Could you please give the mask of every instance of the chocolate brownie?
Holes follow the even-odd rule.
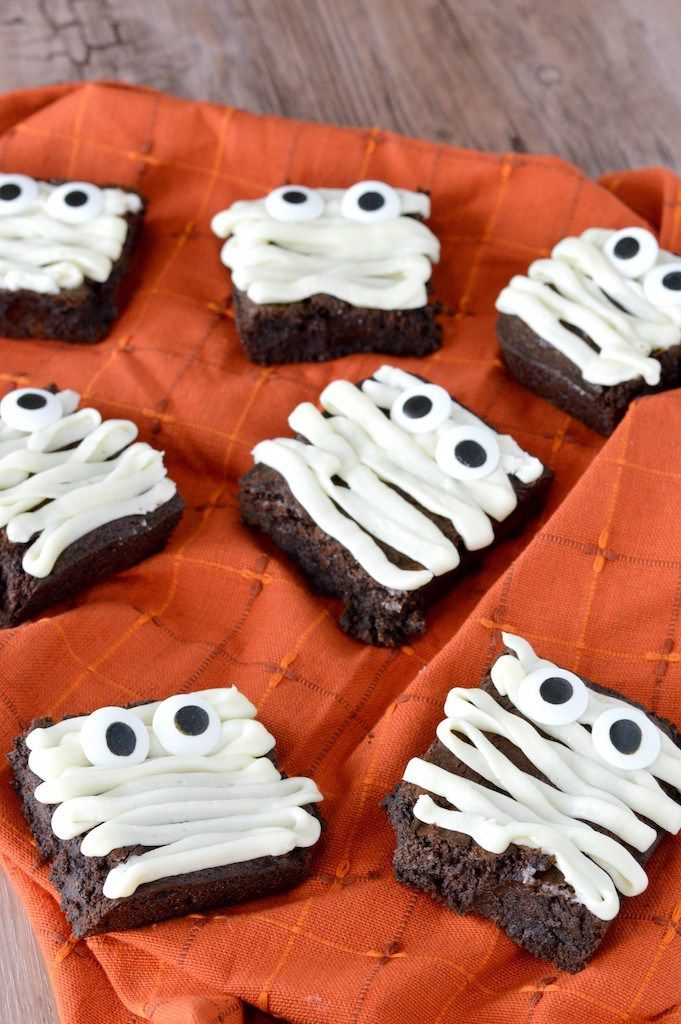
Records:
[[[240,201],[215,216],[211,225],[219,237],[228,239],[222,249],[222,260],[232,271],[234,311],[238,335],[249,359],[260,364],[327,360],[354,353],[374,351],[387,354],[425,356],[441,346],[441,329],[435,317],[440,305],[430,300],[431,263],[439,259],[439,243],[424,222],[430,211],[430,200],[426,193],[397,190],[382,182],[359,182],[347,190],[281,186],[262,200]]]
[[[185,506],[173,482],[168,480],[162,454],[145,443],[136,442],[137,427],[128,420],[104,420],[94,408],[78,409],[79,397],[74,391],[20,387],[3,396],[0,407],[0,627],[13,627],[56,603],[74,597],[89,586],[135,564],[162,548],[179,522]]]
[[[0,335],[13,338],[50,338],[77,344],[92,344],[105,336],[117,315],[121,285],[127,273],[144,215],[144,201],[137,192],[112,186],[97,187],[89,183],[65,182],[55,179],[38,183],[27,176],[2,174],[0,178],[0,259],[9,266],[0,273]],[[15,256],[16,241],[35,247],[35,261]],[[30,220],[41,218],[47,229],[34,229]],[[13,210],[18,200],[21,208]],[[48,232],[41,238],[40,230]],[[57,245],[59,251],[50,253]]]
[[[636,227],[619,230],[589,229],[577,238],[564,238],[553,250],[551,258],[538,260],[530,266],[527,277],[515,276],[497,299],[498,318],[497,333],[502,353],[513,376],[564,411],[606,436],[612,433],[634,399],[681,385],[681,258],[660,249],[652,233]]]
[[[520,657],[511,667],[512,689],[504,695],[497,686],[513,657],[504,655],[476,690],[453,690],[444,706],[447,719],[438,729],[438,737],[421,759],[414,759],[384,804],[398,839],[393,868],[399,882],[421,890],[461,914],[475,913],[488,918],[528,951],[569,972],[579,971],[592,957],[618,911],[621,897],[615,891],[615,863],[631,881],[631,895],[642,891],[647,882],[642,868],[656,849],[667,827],[676,830],[680,821],[681,737],[674,726],[616,691],[607,689],[537,659],[527,642],[504,634],[506,642]],[[566,848],[546,840],[554,823],[562,820],[578,867],[594,871],[591,907],[567,877]],[[635,801],[624,787],[631,778],[624,763],[639,754],[648,745],[650,749],[639,760],[661,784],[655,808],[641,786]],[[574,705],[574,689],[581,688],[583,697],[562,719],[564,731],[545,722],[569,692]],[[677,786],[669,784],[655,757],[660,748],[674,760]],[[617,843],[619,861],[607,846],[599,867],[587,856],[593,842]],[[585,745],[575,757],[570,721],[582,721]],[[627,805],[628,832],[616,833],[617,796]],[[553,750],[567,760],[567,777],[558,785],[559,776],[551,761],[551,738]],[[497,837],[524,820],[524,843]],[[485,729],[489,713],[502,717],[499,733]],[[480,793],[498,800],[496,806],[475,806]],[[444,793],[450,779],[458,789],[447,798]],[[508,722],[525,729],[515,734],[505,726]],[[522,785],[537,785],[531,797]],[[541,759],[552,779],[535,763]],[[454,735],[455,751],[445,740]],[[439,770],[431,779],[428,764]],[[534,754],[534,742],[540,745],[540,756]],[[612,788],[600,784],[606,777]],[[494,838],[484,845],[485,834]]]
[[[59,743],[59,733],[49,745],[28,750],[36,730],[48,730],[55,725],[50,718],[36,719],[18,739],[9,757],[23,810],[42,860],[52,861],[50,879],[61,896],[61,906],[76,938],[139,927],[191,913],[213,909],[292,888],[308,877],[313,846],[322,828],[315,804],[322,797],[311,779],[291,779],[277,771],[272,736],[254,719],[255,709],[234,687],[172,697],[158,704],[101,709],[88,717],[65,719],[58,729],[73,723],[74,742],[68,746],[75,784],[49,761]],[[47,796],[55,802],[40,802],[41,776],[49,776]],[[252,837],[252,830],[268,824],[268,835]],[[129,872],[142,863],[146,868],[130,882]],[[99,852],[85,849],[101,833]],[[166,857],[164,869],[153,868],[159,853]],[[123,885],[111,882],[121,871],[128,872]],[[136,759],[134,745],[140,739],[146,746]],[[200,742],[211,729],[214,733],[205,745]],[[204,813],[200,801],[210,801]],[[121,836],[129,845],[117,846]],[[232,742],[239,750],[230,754]],[[88,793],[84,804],[78,796]]]
[[[510,437],[504,438],[439,388],[392,367],[384,367],[357,388],[347,382],[336,381],[322,394],[323,417],[307,404],[296,409],[290,419],[299,441],[266,442],[255,449],[256,464],[240,480],[239,505],[243,522],[270,535],[279,548],[291,556],[316,591],[339,598],[344,606],[339,624],[356,639],[376,645],[399,646],[425,630],[425,609],[449,590],[466,570],[479,563],[482,551],[516,533],[541,507],[553,474],[547,467],[520,449]],[[345,466],[337,466],[338,476],[323,482],[339,517],[340,530],[353,523],[352,509],[337,506],[349,495],[366,493],[367,479],[378,516],[396,522],[400,520],[445,550],[444,562],[436,558],[436,570],[425,574],[411,537],[404,538],[396,525],[393,539],[380,525],[365,519],[360,545],[370,546],[370,561],[362,564],[345,543],[316,520],[313,505],[305,498],[293,478],[300,466],[287,473],[276,467],[280,455],[287,458],[293,444],[302,459],[337,450],[338,441],[320,432],[326,427],[333,430],[336,421],[345,443],[351,443]],[[418,403],[432,401],[441,409],[431,408],[433,430],[420,432],[422,442],[427,433],[434,440],[449,418],[458,446],[471,445],[472,460],[483,459],[473,480],[456,479],[458,467],[445,451],[440,460],[447,468],[441,472],[437,459],[413,451],[413,425],[400,409],[418,410]],[[494,525],[482,507],[490,511],[489,494],[497,485],[504,490],[502,505],[490,512]],[[391,436],[382,450],[372,447],[388,423]],[[426,563],[433,554],[424,538]],[[407,463],[397,449],[408,448]],[[370,562],[379,563],[379,571],[373,575]],[[442,489],[436,496],[429,481]],[[347,427],[346,418],[358,426]],[[491,451],[481,451],[486,442]]]

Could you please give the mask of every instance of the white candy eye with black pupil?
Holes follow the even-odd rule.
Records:
[[[385,182],[373,180],[367,180],[356,183],[344,193],[341,203],[341,215],[347,219],[361,223],[378,223],[393,220],[401,215],[401,204],[398,192]]]
[[[204,756],[214,750],[221,738],[221,725],[219,716],[213,706],[196,695],[177,695],[164,700],[155,711],[152,726],[157,739],[168,753],[181,756]]]
[[[398,426],[410,433],[423,433],[435,430],[449,418],[452,403],[449,395],[445,389],[436,385],[423,384],[404,390],[393,403],[390,410],[390,418]]]
[[[19,174],[0,174],[0,216],[19,214],[32,205],[38,196],[38,187],[36,182],[28,176]]]
[[[273,219],[284,222],[300,222],[313,220],[321,216],[324,210],[324,202],[319,192],[302,185],[286,185],[275,189],[269,193],[265,200],[265,207],[267,212]]]
[[[604,760],[617,768],[634,771],[649,767],[658,757],[661,747],[661,738],[659,730],[640,709],[620,706],[608,709],[600,714],[594,723],[592,730],[592,739],[595,750]]]
[[[658,243],[652,233],[642,228],[632,227],[614,233],[605,244],[604,251],[611,264],[624,276],[631,278],[641,277],[655,264],[659,250]]]
[[[555,726],[568,724],[577,721],[586,710],[588,703],[588,691],[582,679],[571,672],[552,666],[548,666],[529,673],[519,685],[516,700],[517,707],[528,719],[539,724]]]
[[[648,272],[643,283],[644,293],[647,299],[655,306],[662,306],[681,305],[681,260],[658,265]]]
[[[469,426],[454,426],[443,433],[437,441],[435,456],[439,467],[451,477],[461,480],[472,480],[486,477],[495,470],[499,463],[501,455],[499,445],[492,432],[483,427]]]
[[[149,735],[146,727],[138,716],[128,710],[114,707],[105,707],[93,712],[82,725],[80,737],[85,758],[94,766],[124,766],[141,764],[147,758],[150,746]]]
[[[46,390],[33,388],[21,388],[9,392],[0,402],[0,418],[4,424],[12,429],[27,433],[45,428],[60,419],[63,414],[62,406],[54,394]]]
[[[45,210],[52,218],[68,224],[81,224],[90,221],[100,214],[104,207],[104,198],[101,190],[95,184],[84,182],[73,182],[57,186],[50,194],[45,205]]]

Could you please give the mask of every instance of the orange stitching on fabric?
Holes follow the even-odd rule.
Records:
[[[81,941],[71,934],[60,948],[55,955],[53,965],[55,968],[61,965],[61,964],[70,954],[78,944]]]
[[[249,569],[239,568],[223,563],[195,557],[178,554],[176,557],[181,561],[191,564],[195,564],[210,568],[216,568],[242,577],[247,580],[251,581],[255,580],[264,584],[268,584],[274,582],[281,582],[281,579],[268,573],[259,573]]]
[[[300,653],[307,640],[324,618],[329,617],[328,611],[324,608],[317,615],[300,636],[296,644],[292,650],[284,654],[279,661],[277,671],[271,676],[263,693],[258,702],[258,709],[260,713],[274,690],[285,676],[288,668]]]
[[[678,934],[677,926],[681,921],[681,900],[676,905],[666,924],[666,929],[661,937],[650,964],[642,979],[627,1008],[627,1014],[630,1015],[642,997],[653,976],[655,970],[662,956],[666,949]]]
[[[82,126],[84,117],[86,102],[89,97],[89,91],[86,89],[82,89],[79,97],[79,101],[74,122],[74,130],[71,136],[71,151],[68,164],[67,174],[67,178],[73,178],[75,173],[75,165],[78,149],[82,140]]]
[[[555,458],[563,444],[567,435],[569,429],[572,423],[572,417],[566,414],[564,424],[556,430],[551,446],[550,453],[550,458]]]
[[[308,899],[297,918],[297,923],[291,927],[289,937],[274,968],[263,984],[256,999],[256,1006],[265,1013],[269,1011],[269,997],[271,986],[282,970],[294,946],[296,937],[300,932],[300,928],[309,914],[312,906],[312,899]]]
[[[367,134],[364,151],[358,174],[358,180],[363,180],[366,176],[371,158],[376,150],[380,136],[380,130],[376,127],[372,127]]]

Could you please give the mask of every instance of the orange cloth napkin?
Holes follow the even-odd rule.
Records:
[[[390,869],[394,838],[379,804],[409,760],[428,746],[451,685],[475,685],[499,649],[501,626],[523,633],[548,658],[627,694],[681,722],[679,447],[681,392],[637,402],[609,443],[507,377],[495,343],[493,300],[502,286],[563,236],[591,227],[651,223],[665,246],[681,251],[680,182],[665,171],[641,171],[592,182],[563,160],[514,154],[489,155],[368,131],[295,123],[106,83],[29,91],[0,98],[1,169],[133,186],[149,197],[148,219],[133,269],[129,303],[106,341],[91,347],[3,340],[0,379],[6,387],[55,381],[78,390],[106,415],[131,417],[165,458],[188,504],[183,522],[165,553],[94,588],[72,605],[0,636],[0,749],[37,714],[56,716],[233,682],[254,700],[289,772],[314,776],[323,791],[328,829],[317,853],[312,880],[289,894],[137,931],[73,942],[2,768],[0,854],[31,915],[66,1024],[235,1024],[243,1019],[243,1000],[299,1024],[383,1024],[678,1020],[681,913],[681,843],[669,839],[651,862],[649,890],[626,904],[591,966],[572,977],[530,957],[483,919],[459,917],[395,882]],[[430,191],[443,258],[433,278],[444,307],[445,345],[435,356],[402,364],[445,386],[557,471],[547,511],[432,610],[427,635],[397,652],[360,646],[338,630],[335,603],[311,594],[286,559],[238,523],[235,486],[257,440],[285,432],[288,412],[339,375],[357,381],[381,362],[371,354],[330,363],[264,369],[246,362],[236,339],[229,301],[229,279],[208,224],[212,214],[238,198],[256,198],[284,181],[343,186],[368,176]]]

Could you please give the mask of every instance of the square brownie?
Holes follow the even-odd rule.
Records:
[[[56,603],[74,597],[89,586],[134,565],[162,548],[179,522],[185,506],[173,481],[168,480],[162,454],[145,443],[136,442],[137,427],[128,420],[104,420],[95,409],[78,409],[79,395],[69,390],[22,388],[7,393],[0,405],[0,627],[13,627]]]
[[[212,228],[219,237],[228,239],[222,250],[222,260],[232,271],[234,313],[239,338],[249,359],[262,365],[306,361],[322,361],[362,352],[423,356],[431,353],[441,346],[441,330],[436,318],[438,305],[430,300],[431,264],[439,259],[439,243],[424,222],[431,212],[428,194],[396,189],[382,182],[366,181],[346,189],[310,189],[304,186],[281,186],[263,199],[237,202],[213,218]]]
[[[120,288],[128,269],[144,215],[144,201],[136,191],[112,186],[97,186],[89,182],[40,181],[18,174],[0,174],[0,335],[13,338],[50,338],[78,344],[97,342],[107,333],[117,314]]]
[[[530,266],[527,277],[516,276],[498,297],[497,337],[507,366],[516,379],[604,436],[610,436],[634,399],[681,385],[681,258],[659,249],[653,234],[638,227],[618,231],[590,229],[577,238],[565,238],[553,250],[551,259],[538,260]]]
[[[540,659],[522,638],[503,634],[509,653],[500,657],[477,690],[455,689],[449,694],[436,739],[424,755],[409,762],[403,779],[383,802],[398,838],[393,867],[398,881],[424,892],[461,914],[476,913],[492,921],[529,952],[568,972],[578,972],[592,957],[625,898],[638,894],[648,885],[643,867],[667,831],[676,833],[681,825],[681,739],[674,725],[623,696]],[[659,793],[641,781],[643,771],[659,782]]]
[[[553,473],[506,435],[501,435],[455,400],[443,388],[386,365],[357,387],[346,381],[335,381],[321,394],[322,415],[308,402],[296,408],[288,421],[298,437],[259,443],[253,452],[256,463],[240,480],[239,505],[243,522],[270,535],[278,547],[292,557],[315,590],[339,598],[344,606],[340,622],[343,629],[358,640],[377,645],[399,646],[425,630],[425,609],[455,584],[465,570],[478,563],[483,551],[511,535],[540,509]]]
[[[51,863],[50,879],[61,896],[61,906],[76,938],[138,927],[199,911],[213,909],[290,888],[308,877],[312,849],[322,829],[314,804],[323,798],[311,779],[286,777],[275,768],[274,739],[255,718],[256,708],[234,687],[168,697],[165,701],[119,708],[108,707],[54,724],[50,718],[36,719],[18,739],[9,757],[23,811],[41,857]]]

